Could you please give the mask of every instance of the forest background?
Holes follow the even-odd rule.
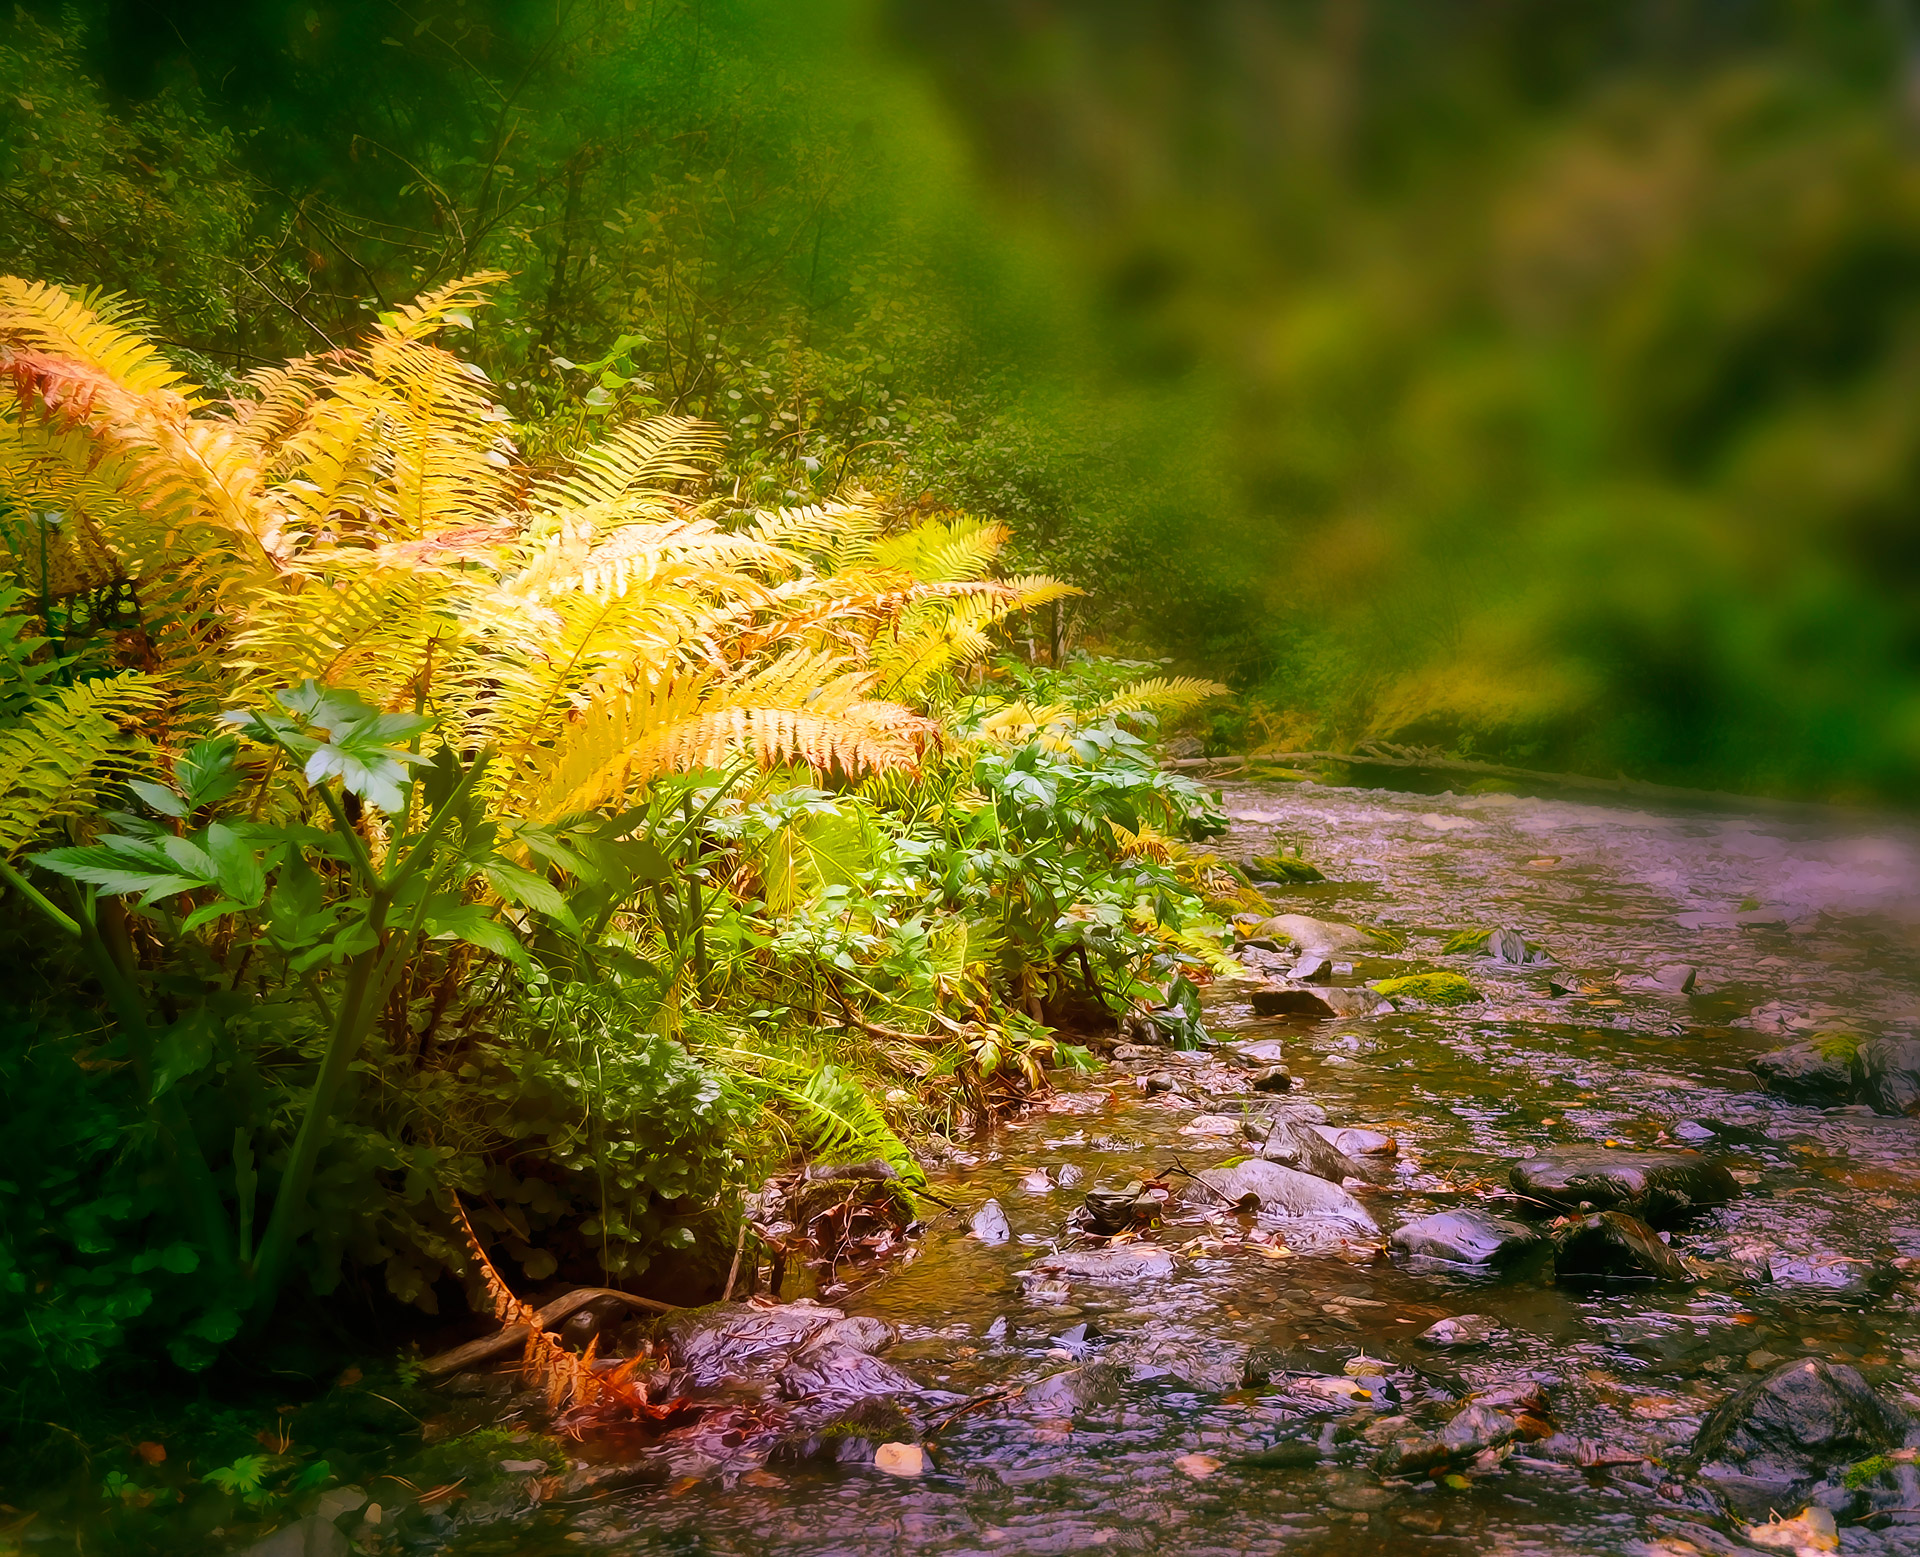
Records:
[[[1383,738],[1547,766],[1820,797],[1912,799],[1920,766],[1920,309],[1920,176],[1914,28],[1905,6],[1301,3],[1026,3],[431,0],[420,4],[23,4],[0,24],[0,270],[136,298],[171,353],[214,388],[263,363],[342,343],[422,288],[489,266],[512,274],[470,347],[519,421],[562,443],[600,419],[679,410],[726,428],[725,478],[745,501],[802,502],[853,481],[1006,519],[1017,556],[1090,592],[1027,630],[1177,660],[1246,694],[1206,732],[1213,749],[1317,747]]]

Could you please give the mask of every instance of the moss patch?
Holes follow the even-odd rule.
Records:
[[[1481,999],[1480,994],[1468,979],[1460,974],[1448,972],[1428,972],[1374,982],[1370,987],[1379,994],[1390,999],[1408,998],[1436,1005],[1461,1005]]]

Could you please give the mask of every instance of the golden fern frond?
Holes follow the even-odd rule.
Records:
[[[988,585],[972,586],[967,593],[936,600],[911,612],[892,638],[876,642],[872,661],[876,690],[889,697],[907,696],[925,686],[933,677],[957,665],[970,664],[993,647],[987,631],[1011,614],[1081,591],[1057,581],[1038,577],[1026,577]]]
[[[900,705],[865,698],[862,677],[846,674],[819,681],[833,666],[807,655],[805,664],[783,659],[740,688],[726,687],[710,674],[697,672],[603,693],[575,715],[529,777],[522,803],[536,820],[547,821],[618,802],[660,773],[724,766],[738,755],[750,752],[763,767],[793,762],[849,771],[913,767],[936,732],[932,723]]]
[[[822,572],[841,572],[866,559],[886,523],[886,511],[879,499],[862,492],[854,492],[823,503],[755,512],[745,530],[763,541],[807,558]]]
[[[0,339],[18,348],[68,359],[120,384],[128,393],[143,395],[171,391],[183,383],[182,377],[143,336],[132,307],[120,298],[97,291],[73,294],[56,285],[0,276]]]
[[[569,525],[591,524],[602,531],[615,525],[664,518],[678,500],[678,487],[706,476],[723,443],[718,429],[692,417],[661,416],[630,424],[575,456],[572,471],[537,485],[528,505],[536,516],[535,533],[545,535]]]
[[[437,659],[443,665],[462,636],[462,620],[455,606],[462,585],[457,576],[428,562],[406,567],[391,553],[342,548],[338,554],[303,560],[297,569],[305,582],[255,597],[244,629],[234,636],[228,662],[235,670],[270,687],[288,686],[310,678],[326,684],[353,687],[377,705],[390,706],[418,684],[427,667]]]
[[[0,733],[0,855],[7,857],[42,836],[54,822],[94,812],[108,786],[137,772],[141,744],[131,727],[165,703],[164,691],[154,679],[137,671],[70,686],[34,704],[17,725]]]
[[[881,539],[871,548],[874,566],[899,569],[924,582],[963,582],[985,578],[1011,533],[1005,525],[962,515],[946,520],[931,520],[899,534]]]
[[[449,322],[449,315],[483,306],[487,299],[487,289],[511,279],[505,271],[486,270],[453,280],[380,318],[374,333],[375,341],[396,344],[422,341]]]
[[[1135,682],[1097,704],[1097,712],[1112,715],[1149,711],[1160,714],[1178,713],[1216,696],[1229,695],[1230,689],[1213,681],[1186,677],[1157,677]]]

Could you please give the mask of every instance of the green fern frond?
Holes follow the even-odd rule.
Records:
[[[143,672],[128,672],[68,687],[30,707],[14,726],[0,733],[0,855],[10,858],[58,822],[96,811],[107,787],[140,771],[141,742],[130,728],[165,704],[161,686]]]
[[[1204,679],[1181,677],[1159,677],[1138,681],[1098,704],[1097,712],[1114,715],[1146,711],[1166,715],[1184,711],[1214,697],[1230,694],[1230,688]]]

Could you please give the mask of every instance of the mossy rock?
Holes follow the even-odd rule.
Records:
[[[1492,928],[1480,928],[1461,931],[1453,935],[1444,945],[1442,954],[1449,955],[1471,953],[1483,950],[1493,933]]]
[[[1467,1004],[1481,999],[1480,993],[1465,976],[1451,972],[1427,972],[1373,982],[1370,987],[1377,993],[1389,999],[1415,999],[1429,1004],[1450,1006]]]
[[[1250,863],[1250,872],[1258,879],[1292,885],[1300,885],[1324,882],[1326,878],[1318,868],[1296,854],[1277,853],[1272,855],[1254,858]]]
[[[1858,1053],[1863,1041],[1860,1033],[1843,1030],[1827,1030],[1813,1033],[1807,1042],[1824,1058],[1849,1065]]]

